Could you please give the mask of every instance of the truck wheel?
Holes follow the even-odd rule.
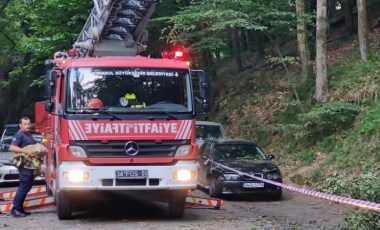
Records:
[[[71,202],[68,195],[61,191],[60,192],[56,192],[56,199],[57,215],[60,220],[64,220],[71,219],[72,215],[71,204]]]
[[[220,190],[219,190],[217,185],[216,183],[216,179],[212,178],[211,180],[210,178],[209,187],[209,196],[212,197],[218,197],[220,194]]]
[[[172,218],[180,218],[182,217],[184,213],[185,207],[186,198],[188,193],[187,190],[183,190],[179,191],[173,191],[170,195],[168,204],[169,212],[169,216]]]

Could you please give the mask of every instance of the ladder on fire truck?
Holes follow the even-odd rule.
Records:
[[[162,2],[161,0],[93,0],[94,6],[86,22],[73,47],[79,49],[79,56],[135,56],[146,49],[146,44],[148,37],[147,31],[145,30],[147,23],[154,11],[156,6]]]

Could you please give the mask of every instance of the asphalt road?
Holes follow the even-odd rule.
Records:
[[[296,229],[343,229],[340,224],[341,214],[347,207],[295,193],[284,191],[284,199],[280,201],[270,201],[261,196],[254,199],[236,199],[228,198],[224,199],[224,204],[220,210],[213,209],[187,208],[183,219],[169,219],[166,204],[131,200],[118,197],[104,201],[99,201],[83,204],[74,214],[74,219],[61,221],[57,218],[54,207],[32,210],[32,215],[24,218],[13,218],[7,213],[0,214],[0,229],[91,229],[156,229],[160,230],[181,229],[219,229],[279,230]],[[0,192],[16,190],[16,187],[1,187]],[[198,190],[193,195],[208,197],[204,192]]]

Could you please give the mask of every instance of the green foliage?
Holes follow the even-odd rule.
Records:
[[[347,225],[349,230],[353,230],[372,229],[380,229],[380,216],[378,212],[370,211],[366,211],[360,210],[353,213],[349,213],[344,216],[344,219]]]
[[[303,162],[304,162],[309,165],[310,164],[315,160],[316,156],[315,152],[304,150],[305,151],[301,151],[299,155],[299,159]]]
[[[316,182],[320,181],[321,178],[323,178],[323,172],[321,168],[318,168],[312,171],[311,180],[312,182]]]
[[[314,107],[308,112],[303,114],[299,114],[298,118],[301,122],[305,128],[304,133],[300,136],[302,136],[313,143],[317,141],[338,131],[340,132],[346,130],[351,127],[359,111],[359,106],[349,103],[341,101],[333,101]]]
[[[33,7],[21,0],[16,0],[7,6],[3,17],[0,22],[5,27],[4,31],[15,44],[12,54],[22,57],[27,55],[28,59],[26,63],[21,62],[20,66],[16,66],[11,74],[14,79],[27,74],[39,65],[43,65],[43,61],[47,58],[52,56],[54,52],[64,49],[69,49],[73,43],[80,30],[83,26],[87,18],[89,12],[92,7],[91,3],[86,1],[54,0],[47,1],[39,0],[33,1]]]
[[[376,134],[378,135],[380,132],[380,115],[379,117],[380,111],[380,104],[378,103],[374,103],[373,107],[370,108],[362,113],[359,118],[358,127],[356,131],[357,132],[361,135],[365,136],[369,137],[368,136]]]
[[[172,43],[187,44],[191,50],[196,52],[205,51],[218,52],[227,48],[230,41],[231,29],[236,28],[248,30],[264,30],[268,32],[277,31],[276,36],[281,33],[282,35],[289,34],[289,30],[284,30],[284,27],[294,27],[295,23],[295,18],[294,7],[287,1],[282,0],[270,1],[261,0],[257,1],[245,0],[218,0],[214,1],[202,0],[197,1],[192,1],[190,5],[184,5],[176,15],[164,16],[155,19],[156,22],[164,22],[167,24],[166,28],[162,31],[164,36],[162,38],[168,39]]]
[[[336,132],[342,132],[352,127],[352,125],[360,109],[358,105],[341,101],[334,101],[312,107],[307,113],[297,113],[297,107],[294,105],[288,108],[287,112],[288,114],[284,121],[288,121],[288,123],[278,124],[274,129],[275,131],[279,131],[290,138],[290,141],[293,137],[300,144],[304,146],[308,146],[322,140]]]
[[[375,59],[371,59],[364,63],[359,63],[359,60],[355,59],[355,57],[349,57],[349,58],[336,64],[335,64],[334,68],[331,69],[330,74],[332,79],[331,86],[333,88],[341,89],[345,89],[352,88],[353,85],[358,85],[365,82],[366,78],[370,77],[372,79],[376,81],[380,80],[380,65],[379,61]]]
[[[378,202],[380,199],[380,183],[378,183],[380,173],[378,172],[376,173],[370,173],[362,175],[358,175],[357,177],[349,177],[339,176],[335,175],[327,179],[324,190],[323,191],[331,194],[335,194],[356,199],[366,200],[367,201]],[[349,227],[349,229],[357,230],[366,229],[380,229],[380,222],[379,213],[371,211],[360,210],[355,212],[347,214],[344,219]]]

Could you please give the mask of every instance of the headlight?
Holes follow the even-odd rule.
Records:
[[[268,179],[272,179],[276,180],[276,179],[280,178],[280,175],[277,173],[273,173],[271,174],[267,174],[266,177]]]
[[[76,157],[86,158],[87,156],[85,151],[82,147],[76,146],[69,146],[69,151],[71,154],[72,155]]]
[[[81,182],[89,179],[89,173],[81,170],[71,170],[67,172],[63,172],[63,178],[71,182]]]
[[[197,173],[196,171],[192,171],[185,169],[180,169],[182,170],[174,171],[172,174],[172,178],[177,180],[184,181],[188,181],[196,178]]]
[[[224,179],[227,180],[239,180],[240,178],[241,177],[237,174],[224,174]]]
[[[184,156],[189,154],[191,149],[191,145],[182,145],[184,146],[180,146],[177,150],[175,156]]]

